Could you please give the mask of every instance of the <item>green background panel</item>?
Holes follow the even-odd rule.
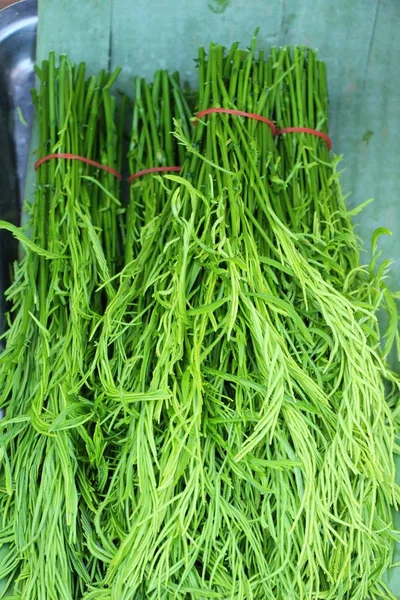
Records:
[[[88,70],[92,73],[108,66],[110,53],[110,31],[112,8],[112,0],[39,0],[39,19],[37,45],[37,60],[40,61],[48,57],[49,51],[54,51],[58,54],[67,53],[71,61],[79,62],[83,60],[87,63]]]

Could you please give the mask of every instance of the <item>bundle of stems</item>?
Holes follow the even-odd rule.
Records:
[[[132,179],[126,213],[119,204],[119,180],[77,161],[51,160],[40,167],[28,238],[21,230],[13,231],[27,250],[8,295],[13,309],[0,366],[1,405],[7,412],[0,424],[1,489],[0,576],[6,577],[13,598],[91,600],[284,600],[288,599],[361,600],[395,599],[382,579],[392,560],[396,534],[391,512],[400,499],[393,462],[400,381],[386,361],[397,337],[397,310],[386,284],[387,262],[380,263],[375,233],[371,265],[361,267],[360,248],[340,187],[336,158],[331,159],[324,140],[311,134],[287,132],[278,135],[263,121],[231,114],[213,113],[191,120],[192,113],[218,107],[255,113],[273,121],[279,129],[293,126],[327,131],[327,98],[324,66],[308,48],[271,50],[270,56],[255,52],[255,39],[248,51],[211,44],[208,55],[200,48],[198,60],[199,89],[196,107],[182,90],[178,76],[159,71],[150,85],[140,78],[136,83],[129,161],[130,173],[156,167],[182,166],[179,174],[146,175]],[[52,56],[38,73],[42,84],[36,102],[40,120],[40,154],[71,152],[121,169],[124,99],[119,122],[110,90],[117,74],[85,79],[84,66],[72,67],[64,57],[57,70]],[[388,327],[382,342],[377,317],[380,310],[388,312]]]
[[[185,162],[185,152],[183,146],[179,145],[172,135],[173,125],[173,119],[179,119],[186,135],[190,137],[190,119],[193,112],[179,85],[179,73],[170,75],[165,71],[156,71],[153,83],[149,86],[143,78],[137,78],[135,85],[135,97],[130,144],[128,156],[129,162],[129,171],[132,175],[145,169],[171,167],[178,167]],[[128,213],[126,221],[126,230],[129,237],[125,246],[126,263],[135,256],[140,245],[140,234],[142,227],[159,218],[165,203],[160,184],[160,178],[147,176],[133,180],[130,186],[130,201],[128,205]]]
[[[335,160],[331,160],[324,141],[311,135],[287,133],[277,137],[260,121],[223,114],[205,116],[189,134],[176,119],[175,137],[188,153],[181,175],[165,175],[162,201],[140,231],[140,245],[129,269],[129,309],[106,308],[100,338],[109,351],[96,358],[99,380],[117,405],[110,412],[110,432],[127,430],[108,492],[98,511],[98,534],[111,553],[107,575],[86,599],[236,598],[245,600],[314,598],[363,600],[392,597],[381,578],[391,563],[395,535],[391,512],[400,497],[394,479],[395,419],[385,395],[385,380],[393,387],[393,402],[397,402],[399,381],[384,361],[396,336],[397,316],[385,284],[386,265],[364,269],[360,266],[360,248],[341,194]],[[254,42],[249,52],[212,45],[208,57],[200,49],[198,110],[221,106],[256,113],[284,125],[327,130],[325,69],[309,49],[281,50],[255,57]],[[384,351],[379,348],[378,308],[387,307],[391,315]],[[123,271],[116,296],[120,308],[128,286]],[[115,452],[115,440],[110,439],[110,452]]]
[[[98,390],[107,412],[102,425],[106,442],[104,454],[113,471],[107,490],[100,502],[95,521],[97,544],[103,554],[107,554],[109,566],[106,576],[85,598],[113,597],[118,598],[147,598],[147,588],[143,581],[144,572],[158,537],[158,531],[165,519],[166,509],[175,492],[175,478],[170,474],[177,470],[182,459],[178,450],[170,446],[170,428],[179,428],[179,406],[171,407],[168,426],[164,409],[171,396],[169,376],[174,366],[174,359],[164,365],[159,354],[168,355],[168,348],[163,349],[158,342],[169,323],[160,322],[159,302],[163,299],[154,297],[152,282],[168,278],[168,273],[161,271],[165,267],[163,253],[158,254],[159,237],[164,228],[165,208],[170,202],[173,184],[159,176],[146,175],[134,181],[130,188],[130,199],[126,219],[126,263],[118,278],[119,284],[114,298],[108,305],[98,328],[98,344],[90,381],[93,388]],[[173,120],[178,118],[183,130],[189,135],[191,112],[175,77],[160,70],[150,86],[143,80],[137,80],[131,143],[129,157],[131,174],[152,167],[180,165],[184,160],[184,149],[172,135]],[[163,481],[162,489],[156,489],[154,477]],[[157,466],[157,475],[154,471],[152,452]],[[125,582],[127,570],[130,582]]]
[[[107,465],[102,455],[98,410],[92,399],[92,392],[84,380],[96,347],[90,341],[91,331],[114,292],[109,283],[98,293],[99,286],[109,281],[121,258],[123,238],[118,222],[122,217],[119,196],[119,181],[114,176],[77,161],[60,159],[47,161],[39,167],[34,201],[30,207],[29,237],[22,230],[12,230],[26,249],[25,256],[15,269],[14,283],[8,292],[8,300],[12,305],[8,331],[5,335],[6,348],[0,358],[1,406],[7,413],[0,422],[1,442],[1,524],[0,541],[3,555],[0,577],[8,579],[4,592],[14,599],[78,600],[89,582],[101,575],[102,563],[87,549],[90,545],[85,527],[96,504],[94,498],[104,487],[107,476]],[[115,99],[109,92],[118,73],[110,75],[104,72],[87,79],[84,64],[72,66],[66,57],[61,57],[57,68],[53,54],[37,71],[41,90],[33,95],[39,122],[39,156],[57,152],[79,155],[116,168],[122,157],[119,147],[115,115]]]

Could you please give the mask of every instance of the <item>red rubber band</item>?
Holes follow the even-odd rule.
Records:
[[[276,129],[274,123],[270,120],[260,115],[253,113],[249,113],[244,111],[232,109],[218,107],[214,107],[200,111],[195,115],[197,119],[209,114],[216,113],[224,113],[239,116],[247,117],[267,124],[271,128],[272,135],[276,135]],[[195,121],[195,125],[197,124]]]
[[[325,133],[311,128],[301,127],[288,127],[277,130],[273,122],[270,120],[260,115],[239,110],[217,107],[212,107],[199,112],[195,115],[197,119],[212,113],[223,113],[251,118],[267,124],[270,128],[273,135],[279,135],[285,133],[307,133],[323,139],[326,143],[328,150],[330,151],[332,147],[332,142],[330,137]],[[194,124],[197,125],[197,120]]]
[[[332,147],[332,143],[331,139],[328,135],[323,132],[314,129],[303,127],[289,127],[276,130],[275,134],[278,135],[285,133],[307,133],[321,138],[325,140],[329,152]]]
[[[128,180],[128,184],[131,185],[135,179],[145,175],[154,173],[171,172],[179,172],[182,168],[179,166],[166,166],[164,167],[155,167],[144,169],[135,173],[131,174]]]
[[[219,107],[213,107],[196,113],[196,120],[209,114],[218,113],[223,113],[238,116],[244,116],[267,124],[270,128],[273,135],[279,135],[285,133],[307,133],[322,138],[326,143],[329,152],[332,147],[331,138],[323,132],[314,129],[302,127],[288,127],[277,130],[272,121],[260,115],[239,110]],[[52,159],[64,159],[77,160],[100,169],[113,175],[120,180],[123,179],[122,174],[113,168],[82,156],[68,153],[54,153],[45,156],[36,161],[34,165],[35,171],[44,163]],[[148,174],[170,172],[180,172],[181,166],[166,166],[164,167],[155,167],[144,169],[130,175],[128,179],[128,184],[131,185],[135,179]]]
[[[89,165],[93,166],[109,173],[110,173],[120,180],[122,180],[122,174],[113,168],[109,166],[102,164],[90,159],[81,156],[68,153],[53,153],[45,156],[39,159],[34,165],[35,171],[44,163],[50,160],[55,159],[64,159],[77,160]]]

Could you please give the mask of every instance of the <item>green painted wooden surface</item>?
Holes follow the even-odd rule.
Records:
[[[96,72],[100,69],[108,67],[110,52],[110,39],[112,4],[111,0],[39,0],[38,6],[39,12],[38,38],[37,45],[37,58],[39,62],[47,57],[50,51],[54,51],[58,54],[67,53],[71,61],[85,61],[90,74]]]

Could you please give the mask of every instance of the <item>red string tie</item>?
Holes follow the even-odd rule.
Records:
[[[269,119],[258,114],[239,110],[220,107],[212,107],[199,112],[195,115],[197,120],[209,114],[218,113],[222,113],[250,118],[264,123],[268,125],[273,136],[288,133],[304,133],[316,136],[324,140],[329,152],[332,147],[331,138],[325,133],[311,128],[301,127],[289,127],[276,129],[275,124]],[[52,153],[41,158],[35,162],[34,167],[36,171],[41,165],[50,160],[55,159],[62,159],[77,160],[100,169],[113,175],[120,180],[123,179],[122,174],[114,168],[85,157],[69,153]],[[128,179],[128,184],[131,185],[137,178],[154,173],[177,172],[181,170],[181,166],[162,166],[144,169],[130,175]],[[197,121],[195,121],[194,125],[197,125]]]
[[[212,107],[214,108],[209,108],[196,113],[196,119],[200,119],[200,118],[209,114],[218,113],[224,113],[237,116],[241,116],[253,119],[262,122],[266,124],[270,127],[272,135],[275,135],[276,131],[275,124],[269,119],[260,115],[239,110],[219,107]],[[197,125],[197,121],[195,121],[195,125]]]
[[[73,154],[67,153],[54,153],[45,156],[36,161],[34,165],[35,171],[44,163],[50,160],[55,159],[62,159],[77,160],[86,164],[93,166],[102,170],[106,172],[110,173],[120,180],[123,180],[122,174],[115,169],[109,166],[100,163],[88,158],[81,156]]]
[[[144,169],[135,173],[131,174],[128,179],[128,184],[131,185],[135,179],[145,175],[154,173],[173,172],[179,172],[182,168],[179,166],[167,166],[163,167],[161,166],[159,167],[155,167]]]
[[[331,150],[332,146],[331,138],[325,133],[311,128],[301,127],[290,127],[277,129],[272,121],[260,115],[238,110],[219,107],[212,107],[199,112],[195,115],[197,120],[209,114],[218,113],[223,113],[250,118],[259,121],[266,123],[270,127],[272,135],[280,135],[284,133],[307,133],[323,139],[326,143],[329,152]],[[197,121],[195,123],[197,126]]]
[[[276,130],[275,135],[280,135],[286,133],[305,133],[310,134],[323,139],[326,143],[328,151],[330,151],[332,147],[332,142],[330,136],[325,133],[321,131],[310,128],[302,127],[289,127]]]

